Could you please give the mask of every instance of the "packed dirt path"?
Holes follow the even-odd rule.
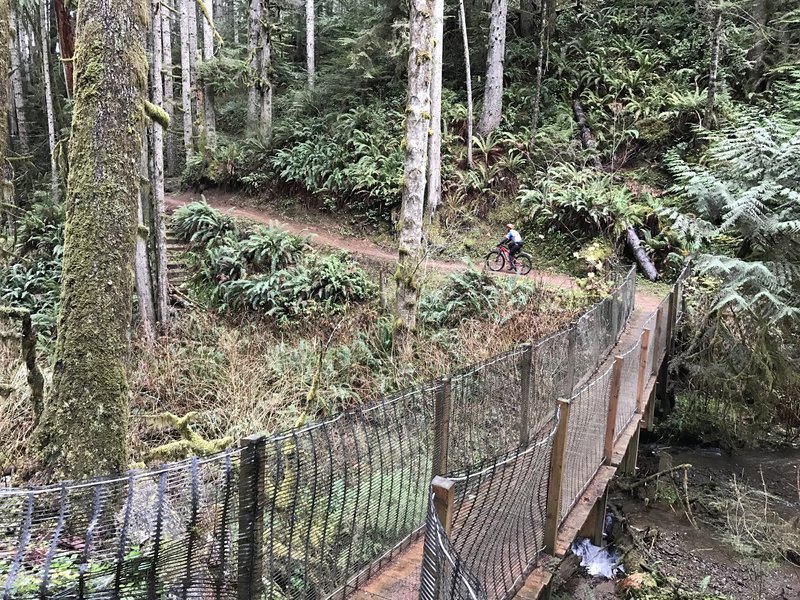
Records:
[[[396,252],[388,251],[370,240],[343,236],[335,233],[320,223],[302,223],[288,219],[265,206],[251,207],[242,206],[237,195],[214,190],[210,190],[202,194],[208,204],[235,217],[247,219],[267,225],[276,225],[290,233],[298,235],[312,235],[311,243],[319,246],[343,250],[362,257],[383,263],[394,263],[397,258]],[[555,274],[547,271],[533,270],[528,277],[538,280],[549,286],[568,289],[575,287],[574,279],[565,275]],[[462,262],[443,261],[426,258],[421,266],[424,271],[453,272],[467,270],[467,265]],[[189,192],[166,194],[165,200],[168,212],[201,198],[200,194]]]

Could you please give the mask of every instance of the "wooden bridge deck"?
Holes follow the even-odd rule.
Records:
[[[554,571],[568,553],[572,544],[581,532],[586,533],[585,528],[597,506],[605,504],[597,502],[604,497],[608,485],[630,452],[634,454],[634,463],[636,449],[632,447],[632,441],[638,446],[639,430],[642,425],[642,415],[636,414],[615,443],[611,460],[600,468],[581,497],[563,521],[558,531],[554,557],[545,556],[540,559],[541,566],[533,570],[515,596],[523,600],[536,600],[549,584]],[[422,536],[397,556],[361,587],[350,595],[350,600],[410,600],[418,598],[424,540]],[[613,364],[615,355],[623,354],[638,342],[645,324],[657,308],[659,300],[651,296],[637,295],[635,309],[624,332],[604,363],[600,365],[597,373],[602,373]],[[656,380],[654,375],[645,385],[644,396],[651,403]]]

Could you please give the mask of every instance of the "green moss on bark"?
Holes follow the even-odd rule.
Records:
[[[61,299],[52,391],[36,436],[49,478],[83,478],[87,476],[124,471],[127,464],[128,389],[125,364],[128,353],[133,283],[132,270],[137,231],[138,169],[141,154],[147,72],[147,62],[143,45],[148,19],[146,0],[82,0],[77,14],[79,36],[76,41],[74,109],[69,154],[70,167],[66,205],[66,220]]]

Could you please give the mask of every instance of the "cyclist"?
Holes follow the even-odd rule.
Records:
[[[506,245],[509,250],[511,258],[511,263],[508,269],[510,271],[514,271],[516,266],[516,256],[521,252],[524,242],[522,237],[519,232],[515,229],[513,224],[510,223],[506,225],[507,232],[501,241],[498,246]]]

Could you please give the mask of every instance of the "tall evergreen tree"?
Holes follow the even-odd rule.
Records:
[[[125,470],[127,462],[128,387],[125,362],[128,353],[139,191],[139,163],[141,154],[147,84],[147,59],[144,46],[149,14],[146,0],[81,0],[78,10],[75,61],[75,99],[70,147],[70,170],[68,178],[62,284],[52,391],[37,433],[49,477],[77,478]]]

